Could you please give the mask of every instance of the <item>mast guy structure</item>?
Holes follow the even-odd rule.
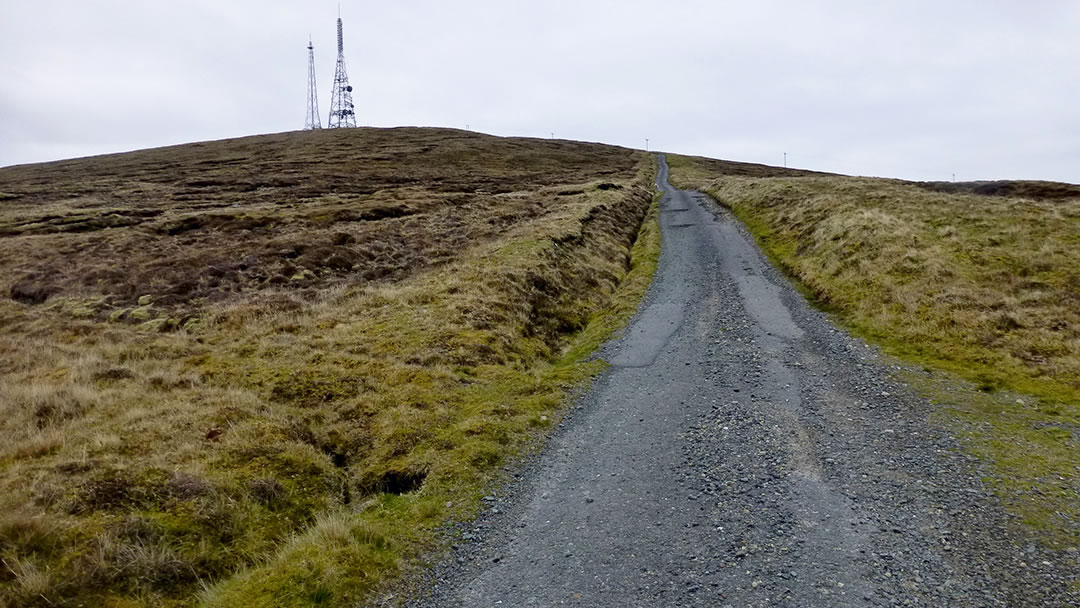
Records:
[[[337,22],[337,39],[338,53],[333,86],[328,124],[328,128],[356,127],[354,108],[352,98],[352,88],[348,82],[343,51],[343,32],[342,21],[339,15]]]
[[[308,87],[306,116],[304,130],[322,129],[321,120],[318,104],[316,78],[313,49],[313,45],[309,37],[309,46],[308,44],[309,55]]]

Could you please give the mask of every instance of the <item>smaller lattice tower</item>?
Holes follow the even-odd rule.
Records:
[[[310,37],[308,47],[309,57],[307,104],[305,123],[304,130],[322,129],[321,118],[318,106],[317,90],[313,46]]]
[[[338,52],[327,128],[356,127],[354,108],[352,98],[352,87],[349,85],[343,52],[343,33],[342,20],[338,16],[337,23],[337,42]]]

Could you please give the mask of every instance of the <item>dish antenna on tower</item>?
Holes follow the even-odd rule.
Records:
[[[337,46],[338,50],[328,123],[328,128],[356,127],[352,92],[353,88],[349,85],[343,52],[343,25],[340,16],[340,7],[337,22]]]

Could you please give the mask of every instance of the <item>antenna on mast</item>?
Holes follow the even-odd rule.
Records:
[[[322,129],[320,114],[318,107],[317,91],[313,48],[310,35],[308,48],[309,57],[307,106],[304,130]]]
[[[340,4],[339,7],[339,16],[337,20],[337,35],[338,51],[331,102],[331,106],[328,121],[328,128],[356,127],[354,107],[352,99],[352,88],[348,82],[343,51],[343,25],[340,16]]]

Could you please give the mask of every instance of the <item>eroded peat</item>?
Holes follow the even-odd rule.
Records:
[[[598,369],[584,357],[615,317],[634,308],[615,289],[639,281],[650,265],[639,252],[652,196],[653,160],[639,152],[600,145],[500,138],[439,129],[357,129],[254,137],[0,170],[3,300],[0,304],[2,431],[9,440],[0,449],[0,598],[13,605],[103,603],[146,605],[298,605],[357,601],[378,588],[433,542],[438,523],[471,513],[499,464],[557,416],[564,391]]]

